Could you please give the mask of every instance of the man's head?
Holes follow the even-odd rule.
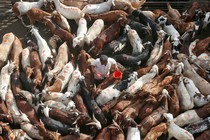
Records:
[[[100,61],[102,65],[106,65],[108,60],[108,57],[105,55],[101,55],[100,57]]]

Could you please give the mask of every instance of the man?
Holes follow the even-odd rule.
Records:
[[[110,69],[113,68],[114,70],[118,70],[117,64],[115,60],[112,58],[110,58],[105,55],[101,55],[100,58],[95,59],[91,64],[91,68],[94,75],[94,80],[96,85],[100,84],[105,78],[109,76],[110,72]]]

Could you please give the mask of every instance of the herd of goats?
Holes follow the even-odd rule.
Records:
[[[167,12],[160,9],[152,11],[140,9],[146,0],[86,0],[55,0],[21,1],[13,1],[11,10],[28,31],[24,38],[20,39],[11,32],[3,35],[0,49],[0,140],[29,140],[34,139],[43,140],[141,140],[174,139],[183,140],[210,140],[210,54],[209,50],[210,38],[209,34],[210,12],[210,3],[195,1],[190,3],[182,13],[167,3]],[[98,85],[94,84],[93,74],[90,67],[93,60],[98,58],[102,53],[115,59],[120,70],[123,74],[121,79],[114,77],[112,68],[110,76]],[[50,36],[47,41],[45,35],[39,32],[37,25],[41,25],[49,31]]]

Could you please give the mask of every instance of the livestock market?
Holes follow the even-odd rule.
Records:
[[[210,140],[210,6],[210,0],[84,0],[0,0],[0,111],[0,140],[174,140]]]

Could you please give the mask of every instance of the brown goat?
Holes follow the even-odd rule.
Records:
[[[38,85],[41,86],[42,78],[43,78],[42,75],[42,65],[41,61],[39,57],[39,55],[37,51],[32,51],[30,54],[30,62],[31,66],[33,69],[33,81],[34,87],[35,89]]]
[[[50,30],[52,34],[58,35],[62,41],[66,41],[69,48],[70,52],[74,54],[75,52],[74,53],[73,42],[73,38],[74,38],[73,34],[72,34],[69,32],[61,28],[55,24],[53,23],[51,19],[46,19],[46,21],[44,23],[49,30]]]
[[[198,56],[207,50],[208,50],[210,43],[210,37],[207,37],[207,38],[200,40],[197,42],[195,48],[193,49],[193,53],[197,55]]]

